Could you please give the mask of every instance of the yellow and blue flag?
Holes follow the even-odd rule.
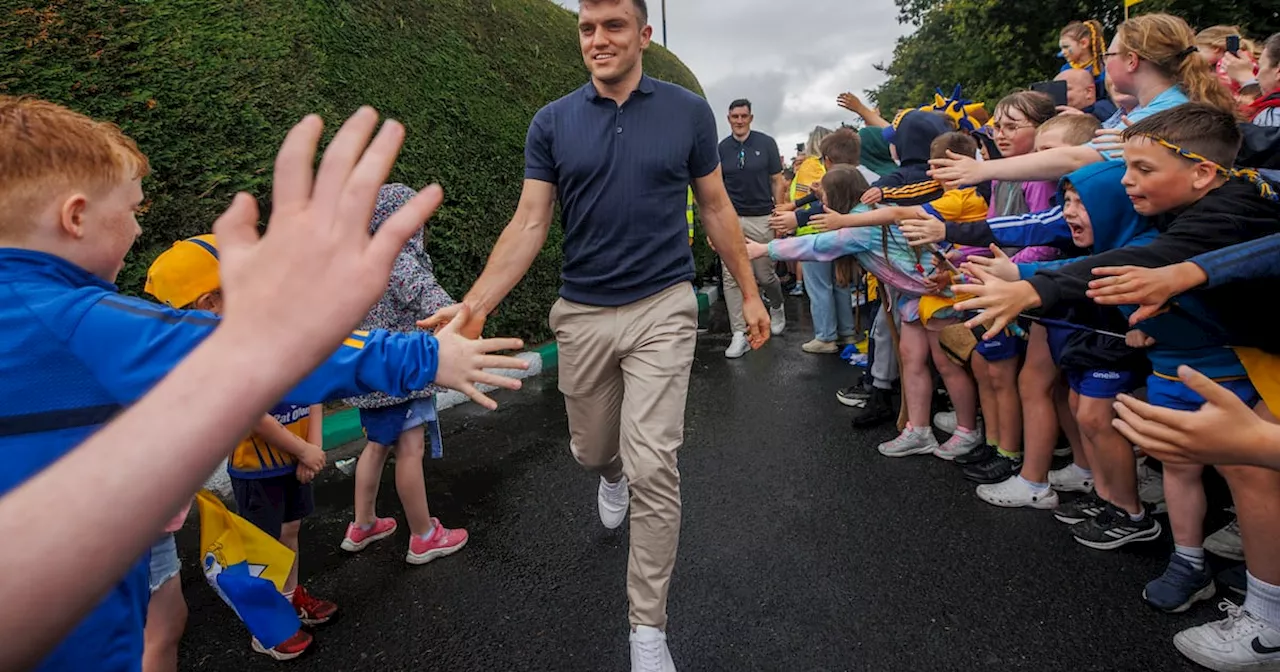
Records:
[[[233,609],[255,638],[267,648],[274,648],[295,634],[301,625],[294,607],[281,593],[294,561],[295,553],[241,517],[229,511],[221,501],[208,490],[196,494],[201,523],[202,568],[209,583],[224,601]]]

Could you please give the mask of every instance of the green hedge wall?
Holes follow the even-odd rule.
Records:
[[[578,47],[574,14],[547,0],[79,0],[0,0],[0,93],[35,95],[121,125],[151,159],[155,174],[144,183],[147,194],[142,234],[119,281],[124,292],[139,293],[147,264],[174,240],[205,232],[237,190],[267,196],[274,153],[288,128],[309,111],[321,113],[332,130],[360,104],[370,104],[407,125],[408,138],[391,179],[417,187],[436,181],[445,187],[446,203],[430,224],[430,250],[443,285],[458,298],[480,271],[495,240],[515,208],[522,180],[523,146],[528,123],[538,108],[587,81]],[[489,321],[488,331],[535,340],[547,337],[546,313],[559,285],[561,229],[556,225],[545,250],[528,275]],[[702,93],[696,78],[677,58],[656,44],[646,53],[646,72]],[[699,234],[699,268],[704,268],[709,256]]]

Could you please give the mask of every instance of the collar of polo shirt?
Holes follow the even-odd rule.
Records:
[[[637,92],[648,95],[653,94],[655,90],[653,80],[647,75],[642,75],[638,85],[633,94]],[[601,99],[599,92],[593,81],[588,83],[584,90],[588,100],[595,101]]]

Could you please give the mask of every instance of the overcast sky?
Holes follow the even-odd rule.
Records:
[[[894,0],[808,0],[800,4],[777,0],[667,0],[667,28],[669,47],[698,77],[720,122],[720,136],[728,136],[727,105],[736,98],[750,98],[755,115],[754,129],[774,136],[782,153],[788,158],[816,125],[835,128],[853,116],[835,105],[836,95],[848,89],[860,95],[881,83],[882,77],[872,64],[889,61],[897,38],[908,28],[897,24]],[[655,41],[662,42],[661,0],[648,0]],[[560,4],[576,12],[579,0],[558,0]]]

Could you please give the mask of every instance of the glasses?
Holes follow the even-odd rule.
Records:
[[[745,149],[740,149],[738,153],[737,159],[738,169],[740,170],[744,168],[745,162]]]
[[[993,126],[995,133],[1005,135],[1012,135],[1023,129],[1034,128],[1036,125],[1025,122],[1020,123],[1014,122],[1009,123],[997,124]]]

